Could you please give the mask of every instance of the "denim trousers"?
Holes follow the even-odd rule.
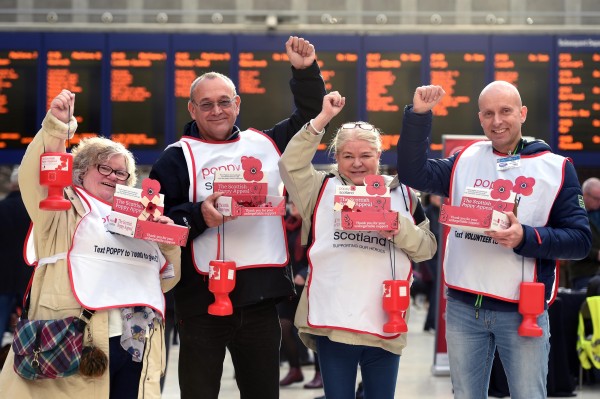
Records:
[[[400,356],[380,348],[366,346],[345,344],[332,341],[327,337],[319,336],[317,340],[317,350],[326,399],[354,399],[358,365],[360,365],[365,399],[393,399],[398,375]]]
[[[109,362],[110,384],[110,399],[136,399],[138,396],[139,385],[143,366],[142,362],[133,362],[132,355],[122,348],[120,341],[121,336],[116,336],[109,339]]]
[[[548,312],[544,311],[537,319],[537,323],[542,329],[543,333],[541,337],[523,337],[518,335],[518,329],[523,317],[517,312],[503,312],[480,309],[477,318],[474,306],[449,297],[446,309],[446,334],[451,378],[455,398],[464,399],[484,399],[488,397],[488,389],[495,350],[497,349],[506,375],[511,399],[546,399],[546,388],[550,347],[549,339],[550,337]]]
[[[282,334],[274,300],[265,303],[235,308],[233,314],[228,316],[215,316],[204,314],[178,320],[178,328],[180,340],[180,348],[178,373],[182,399],[218,399],[226,349],[230,352],[241,399],[279,399],[279,348]]]

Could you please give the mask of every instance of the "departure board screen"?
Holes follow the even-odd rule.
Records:
[[[295,106],[289,84],[293,72],[284,47],[289,35],[281,33],[235,33],[159,32],[153,33],[40,31],[36,32],[0,32],[0,164],[17,164],[36,133],[52,99],[64,88],[76,93],[75,115],[79,127],[70,145],[89,135],[105,135],[123,143],[132,151],[140,165],[151,165],[169,144],[181,137],[184,127],[191,119],[188,109],[190,84],[204,72],[215,71],[231,77],[241,98],[241,108],[236,124],[241,128],[269,129],[293,114]],[[494,80],[508,81],[516,86],[528,111],[521,134],[545,140],[557,154],[572,158],[576,167],[600,167],[600,34],[556,34],[507,32],[455,33],[450,30],[437,33],[308,33],[304,38],[315,46],[316,56],[327,91],[338,91],[347,98],[344,110],[332,120],[313,160],[317,165],[331,162],[325,149],[343,122],[365,120],[383,131],[383,165],[395,164],[395,146],[401,131],[403,107],[411,103],[415,88],[421,85],[441,85],[448,94],[433,110],[434,115],[429,157],[442,156],[442,135],[482,135],[477,102],[481,89]]]
[[[167,109],[165,104],[166,84],[166,66],[167,56],[166,52],[148,51],[112,51],[111,55],[110,88],[112,109],[111,131],[113,139],[122,143],[131,150],[139,149],[148,150],[163,150],[165,146],[165,121]]]
[[[569,52],[561,51],[558,55],[558,149],[568,151],[600,151],[600,51],[594,52]]]
[[[442,151],[442,134],[481,134],[481,128],[478,116],[478,106],[477,101],[479,94],[485,83],[485,67],[486,55],[482,52],[475,52],[450,51],[446,52],[430,52],[430,84],[442,86],[447,94],[432,111],[435,116],[433,126],[430,149],[436,151]]]
[[[37,114],[37,106],[36,101],[38,94],[38,51],[26,50],[0,50],[0,149],[24,149],[36,133],[40,122],[36,120]]]
[[[78,124],[77,132],[70,143],[75,144],[82,138],[101,134],[101,127],[102,81],[101,77],[102,63],[102,51],[84,51],[80,50],[68,51],[60,51],[52,50],[47,52],[46,109],[50,108],[51,102],[64,88],[76,94],[74,114]]]
[[[414,90],[422,80],[421,72],[422,54],[413,52],[371,52],[366,54],[366,109],[368,121],[380,129],[384,135],[382,137],[382,146],[384,151],[395,147],[398,141],[401,127],[401,115],[406,104],[412,103]]]
[[[499,52],[494,54],[494,80],[502,80],[511,83],[517,87],[520,93],[523,105],[527,107],[527,116],[526,121],[522,128],[522,135],[531,136],[551,144],[551,135],[552,119],[549,114],[551,109],[550,62],[550,54],[537,52]]]
[[[175,106],[175,134],[176,138],[181,138],[185,124],[192,120],[188,111],[188,101],[190,97],[190,86],[195,79],[206,72],[218,72],[229,77],[229,72],[231,57],[231,53],[227,52],[191,51],[176,51],[174,60],[175,66],[174,86]]]
[[[324,150],[330,143],[337,129],[345,122],[356,121],[359,119],[357,82],[358,54],[354,52],[342,52],[320,51],[318,54],[318,62],[325,84],[326,92],[337,91],[346,98],[346,103],[343,109],[337,116],[332,119],[319,147],[320,150]]]
[[[289,88],[292,71],[286,52],[258,51],[245,51],[239,53],[238,93],[241,98],[241,108],[238,122],[241,129],[253,128],[263,130],[271,128],[278,122],[290,116],[293,110],[293,97]]]

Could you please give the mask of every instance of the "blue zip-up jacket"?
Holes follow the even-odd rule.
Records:
[[[586,212],[583,205],[582,192],[574,166],[571,162],[566,162],[563,184],[551,210],[547,226],[522,226],[524,235],[522,243],[513,249],[516,254],[527,257],[539,259],[537,270],[538,281],[545,284],[546,300],[550,298],[554,286],[556,261],[560,259],[582,259],[587,255],[591,247],[591,232]],[[432,124],[432,113],[418,114],[412,112],[412,104],[405,108],[401,134],[397,149],[398,159],[397,164],[399,181],[418,190],[448,197],[452,170],[457,154],[444,159],[428,159],[429,140]],[[504,311],[516,311],[519,305],[485,296],[480,308]],[[552,150],[545,142],[538,140],[526,142],[520,154],[528,155]],[[454,298],[473,305],[477,295],[454,289],[449,289],[448,295]]]

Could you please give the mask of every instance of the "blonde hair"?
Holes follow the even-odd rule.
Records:
[[[370,123],[359,121],[356,122],[348,122],[339,127],[336,132],[328,147],[329,154],[334,157],[338,154],[348,141],[355,140],[361,140],[370,144],[377,153],[382,153],[382,146],[381,131]],[[363,129],[358,126],[362,124],[373,126],[373,129]],[[352,128],[344,128],[343,126],[348,124],[355,124],[356,126]],[[337,171],[337,163],[333,165],[333,169]],[[379,174],[379,166],[377,172]]]
[[[82,139],[78,145],[72,149],[73,161],[73,183],[78,186],[83,186],[83,178],[91,166],[92,168],[99,164],[104,164],[115,155],[122,155],[125,159],[126,169],[130,176],[124,184],[128,186],[135,186],[137,180],[135,160],[133,154],[120,143],[116,142],[104,137],[91,137]]]

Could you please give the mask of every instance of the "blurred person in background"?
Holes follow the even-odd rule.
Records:
[[[296,206],[290,200],[289,205],[289,211],[285,221],[288,240],[288,247],[294,280],[296,294],[283,300],[277,305],[282,329],[282,352],[289,364],[290,368],[288,373],[280,382],[280,386],[287,386],[297,382],[302,382],[304,378],[301,367],[301,362],[302,354],[306,349],[299,339],[297,331],[294,325],[294,318],[300,297],[304,287],[308,271],[308,262],[306,254],[306,247],[301,244],[301,234],[302,220]],[[318,362],[318,358],[315,358],[315,374],[313,379],[304,385],[304,388],[311,389],[321,388],[323,386]]]
[[[427,202],[425,206],[425,214],[430,222],[430,229],[436,238],[438,249],[433,257],[429,260],[420,263],[428,273],[429,279],[427,297],[429,305],[423,330],[427,332],[435,330],[436,324],[435,318],[439,297],[438,283],[439,275],[439,270],[438,265],[439,259],[438,255],[441,247],[440,234],[440,227],[439,218],[442,199],[439,195],[429,194]]]
[[[0,341],[4,332],[8,331],[13,332],[10,325],[11,315],[15,310],[15,306],[20,306],[23,296],[32,273],[33,268],[26,264],[23,255],[24,244],[30,225],[30,219],[21,197],[18,180],[18,166],[14,166],[10,178],[8,195],[0,201],[0,253],[2,257],[0,264],[0,309]]]
[[[587,256],[580,260],[572,261],[569,265],[569,276],[571,283],[571,288],[578,290],[586,289],[590,280],[600,272],[600,179],[593,177],[584,181],[582,185],[583,199],[590,223],[592,235],[592,246]]]

